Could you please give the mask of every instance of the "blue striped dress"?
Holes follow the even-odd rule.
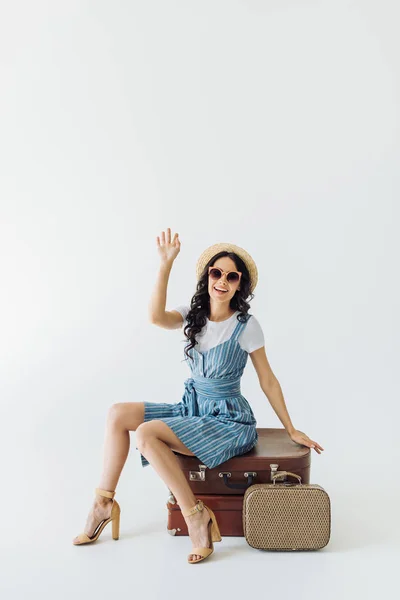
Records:
[[[252,315],[248,314],[245,322],[238,322],[231,336],[228,340],[201,353],[195,348],[191,348],[189,353],[193,360],[187,358],[193,375],[184,382],[185,387],[182,399],[179,403],[144,402],[145,407],[144,422],[156,419],[165,422],[189,450],[208,468],[216,467],[230,458],[247,452],[253,448],[258,440],[255,417],[247,400],[241,393],[240,382],[248,357],[247,351],[243,350],[238,341],[238,337]],[[150,464],[140,452],[142,467]]]

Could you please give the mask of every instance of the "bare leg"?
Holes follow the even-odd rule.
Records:
[[[108,416],[107,421],[104,446],[104,451],[103,468],[98,487],[110,491],[115,491],[119,478],[129,452],[130,444],[130,430],[136,431],[137,427],[144,421],[144,402],[130,402],[128,403],[117,403],[111,406]],[[112,499],[96,495],[92,508],[87,519],[84,531],[90,538],[99,522],[106,518],[109,518],[111,513]],[[79,543],[76,536],[72,542]]]
[[[136,439],[138,448],[175,496],[182,511],[185,512],[196,504],[197,499],[194,495],[174,453],[167,443],[158,438],[155,434],[169,439],[174,446],[173,450],[187,454],[192,454],[180,441],[165,423],[158,421],[153,421],[144,424],[137,432]],[[210,547],[207,526],[211,516],[205,507],[204,510],[184,518],[188,526],[188,532],[194,547]],[[194,560],[201,557],[191,553],[188,560]],[[179,444],[181,447],[176,448]]]
[[[182,511],[186,511],[196,504],[196,499],[179,464],[178,460],[170,447],[166,443],[154,436],[149,436],[144,440],[137,435],[136,440],[138,448],[175,496]]]

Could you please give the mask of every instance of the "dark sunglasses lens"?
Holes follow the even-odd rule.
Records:
[[[220,278],[222,273],[221,272],[218,268],[214,268],[210,270],[210,276],[214,279],[218,279]]]
[[[232,283],[236,283],[239,279],[239,274],[235,272],[230,272],[227,277],[228,281]]]

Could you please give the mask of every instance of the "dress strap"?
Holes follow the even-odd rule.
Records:
[[[252,315],[250,314],[247,315],[247,320],[244,322],[238,321],[236,326],[232,334],[231,339],[233,340],[237,340],[237,339],[245,326],[246,326],[249,319]]]

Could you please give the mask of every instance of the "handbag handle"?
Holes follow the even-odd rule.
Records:
[[[283,475],[287,475],[292,476],[298,479],[298,484],[301,485],[301,477],[298,475],[294,473],[286,471],[278,471],[271,475],[271,479],[275,485],[276,481],[274,481]],[[293,482],[284,482],[283,485],[295,485],[295,483]]]

